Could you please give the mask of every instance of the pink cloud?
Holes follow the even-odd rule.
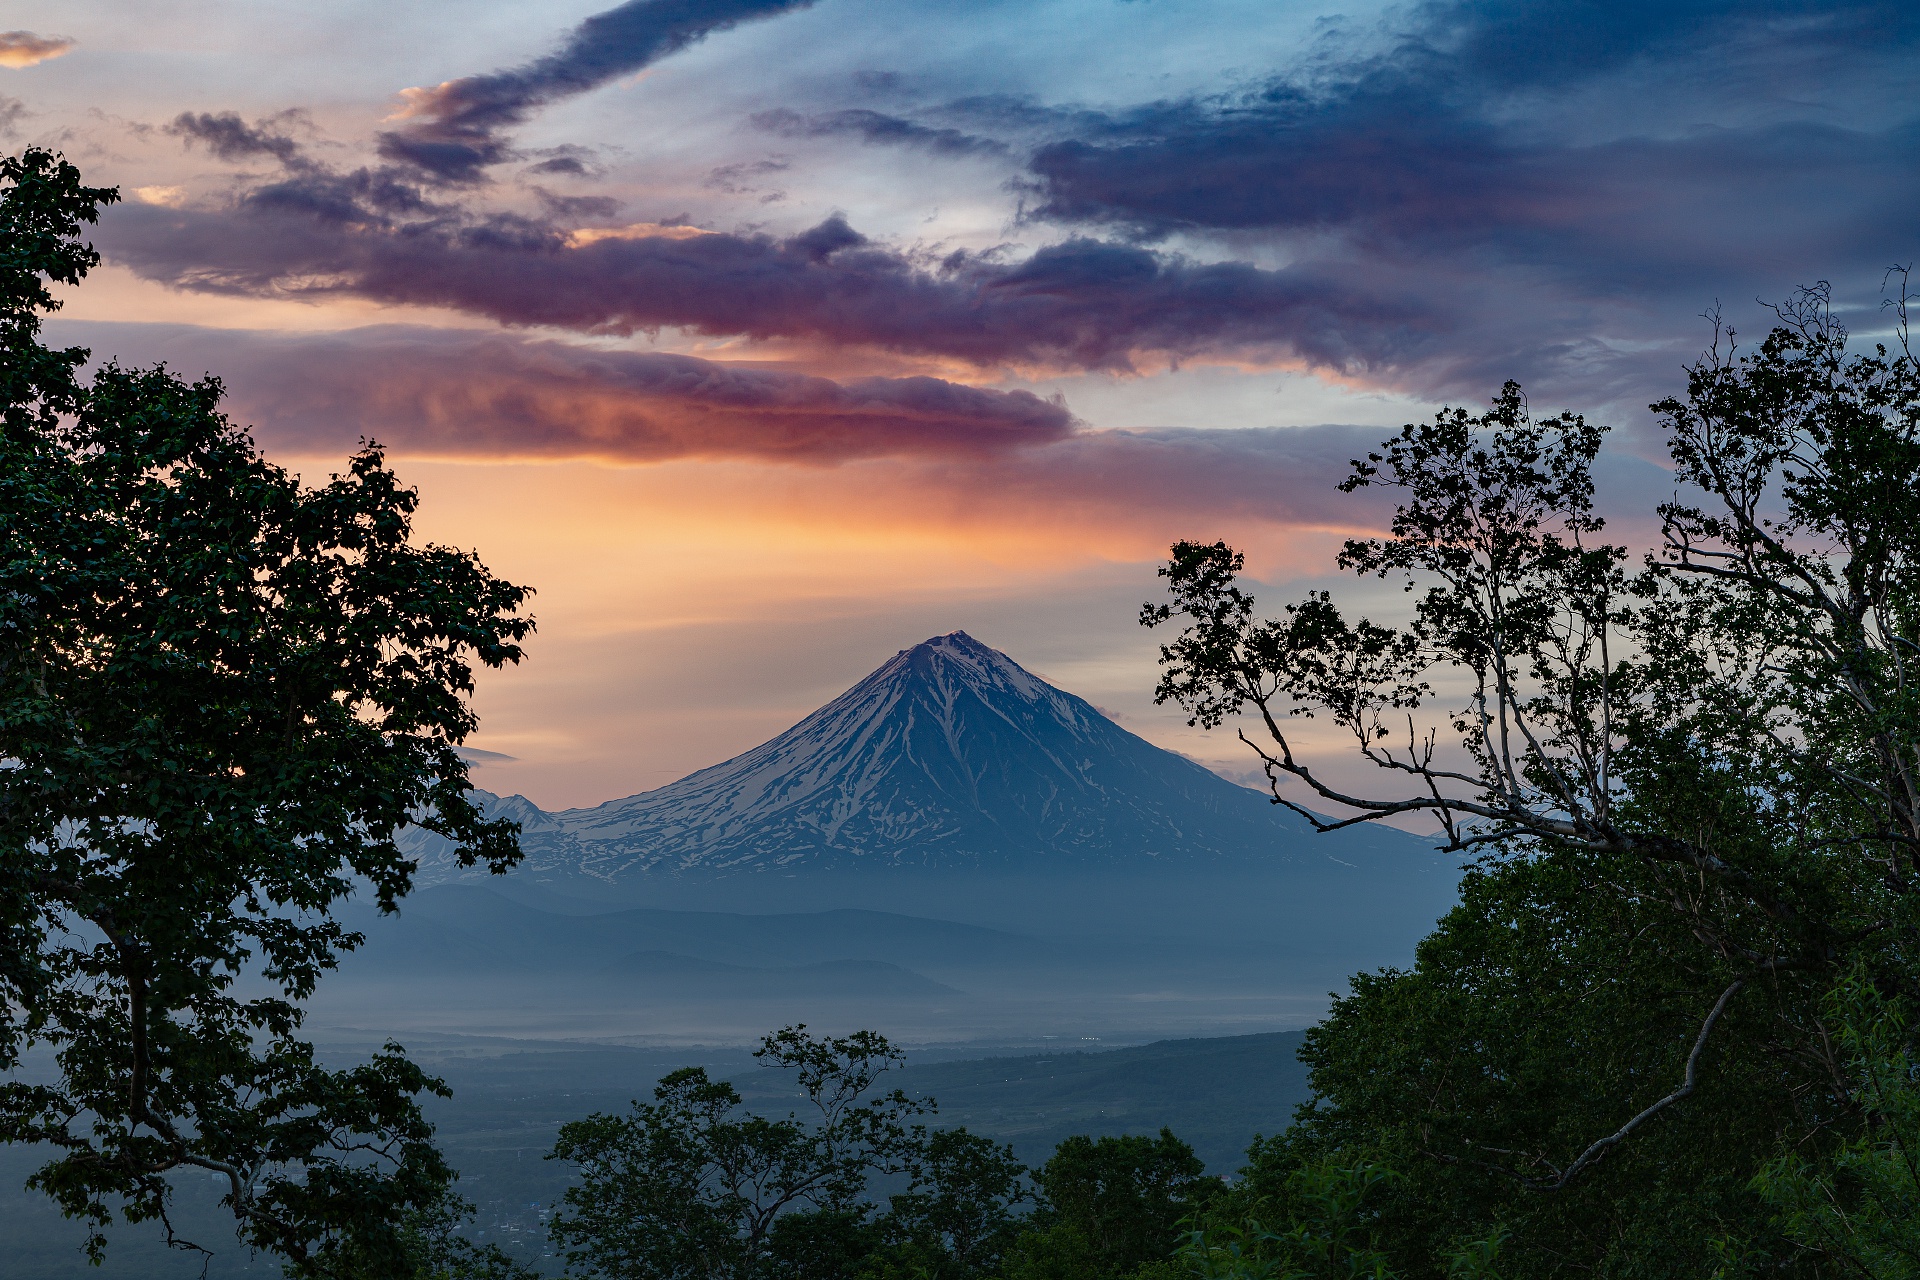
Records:
[[[705,360],[676,354],[598,349],[502,334],[392,326],[313,335],[284,335],[166,325],[74,324],[66,330],[100,356],[131,362],[165,361],[184,375],[211,369],[228,385],[232,415],[255,426],[263,441],[280,448],[342,450],[363,434],[413,455],[652,462],[685,457],[739,457],[819,463],[874,456],[977,455],[1061,439],[1075,424],[1064,404],[1025,392],[983,389],[929,377],[874,377],[838,381],[797,372]]]
[[[23,30],[0,32],[0,66],[19,68],[30,67],[63,55],[72,49],[76,42],[70,38],[53,36],[45,37]]]

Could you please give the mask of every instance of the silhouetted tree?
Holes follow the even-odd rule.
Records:
[[[1209,1178],[1192,1148],[1163,1127],[1158,1136],[1068,1137],[1034,1176],[1042,1197],[1030,1225],[1014,1246],[1004,1272],[1010,1280],[1107,1280],[1130,1275],[1142,1266],[1167,1260],[1178,1245],[1184,1220],[1205,1207],[1223,1187],[1217,1178]]]
[[[866,1192],[875,1176],[910,1172],[916,1139],[906,1122],[926,1108],[897,1090],[872,1095],[880,1077],[902,1060],[885,1038],[865,1030],[843,1038],[817,1038],[798,1025],[768,1036],[755,1054],[763,1064],[795,1073],[812,1109],[807,1117],[768,1118],[748,1112],[731,1083],[710,1080],[704,1068],[685,1068],[661,1079],[650,1104],[636,1103],[627,1115],[596,1114],[563,1126],[552,1157],[575,1165],[581,1176],[549,1230],[571,1264],[612,1280],[744,1279],[762,1276],[828,1277],[847,1275],[882,1242]]]
[[[496,579],[471,555],[410,540],[416,498],[367,446],[342,474],[313,489],[261,456],[247,433],[220,414],[221,384],[107,364],[82,381],[86,351],[44,346],[40,316],[57,308],[48,283],[77,284],[98,259],[78,235],[116,193],[83,185],[73,166],[40,149],[0,162],[0,926],[0,1068],[13,1068],[28,1044],[50,1045],[57,1068],[50,1084],[0,1083],[0,1141],[48,1144],[55,1156],[31,1179],[67,1212],[93,1222],[96,1257],[116,1205],[128,1220],[168,1219],[169,1173],[186,1168],[220,1174],[243,1241],[279,1255],[295,1276],[404,1274],[406,1214],[439,1203],[449,1177],[416,1098],[441,1088],[391,1045],[356,1068],[326,1069],[300,1036],[302,1000],[356,938],[331,916],[336,902],[363,887],[385,911],[409,890],[413,864],[394,844],[401,829],[416,825],[455,842],[462,862],[504,870],[519,857],[513,824],[486,821],[470,801],[458,745],[471,730],[473,666],[515,662],[532,623],[518,613],[529,592]],[[264,984],[265,994],[241,995],[243,974]]]
[[[1319,1104],[1254,1164],[1271,1185],[1314,1160],[1379,1161],[1406,1175],[1379,1212],[1401,1224],[1400,1257],[1434,1250],[1458,1231],[1507,1219],[1529,1275],[1607,1271],[1657,1257],[1669,1273],[1712,1270],[1714,1241],[1777,1251],[1783,1243],[1748,1182],[1781,1142],[1814,1156],[1861,1119],[1825,995],[1855,965],[1891,1000],[1920,996],[1920,881],[1920,367],[1907,347],[1903,294],[1895,344],[1854,355],[1820,285],[1778,308],[1780,324],[1750,353],[1720,327],[1682,397],[1659,402],[1678,492],[1659,509],[1660,543],[1636,569],[1626,548],[1602,542],[1591,473],[1602,431],[1574,414],[1536,420],[1511,382],[1482,414],[1454,408],[1405,429],[1355,466],[1343,488],[1387,487],[1401,499],[1388,536],[1347,542],[1341,567],[1401,582],[1412,597],[1409,624],[1349,620],[1324,591],[1261,620],[1231,547],[1182,542],[1165,569],[1174,600],[1144,609],[1148,626],[1182,618],[1158,691],[1209,728],[1246,711],[1276,799],[1323,830],[1411,814],[1438,821],[1442,847],[1474,858],[1461,906],[1423,946],[1413,972],[1363,975],[1307,1045]],[[1293,721],[1305,715],[1331,719],[1390,784],[1379,791],[1332,783],[1295,751]]]
[[[1013,1157],[1012,1149],[961,1128],[916,1134],[910,1157],[910,1189],[891,1196],[880,1226],[889,1246],[881,1258],[865,1263],[865,1272],[877,1278],[895,1275],[923,1280],[967,1280],[996,1274],[1024,1222],[1020,1208],[1033,1198],[1027,1186],[1028,1169]]]

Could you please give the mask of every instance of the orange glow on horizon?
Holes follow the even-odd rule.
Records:
[[[954,469],[875,460],[825,468],[701,461],[610,467],[581,462],[514,464],[395,457],[390,463],[422,491],[421,536],[477,550],[496,571],[539,588],[538,611],[588,635],[759,611],[775,602],[875,593],[996,591],[1019,588],[1109,565],[1156,565],[1178,537],[1223,537],[1247,551],[1252,575],[1269,581],[1325,572],[1343,540],[1380,532],[1365,526],[1301,525],[1192,511],[1140,510],[1084,497],[1041,508],[982,484],[955,483]],[[339,468],[342,459],[282,459],[315,481]]]
[[[545,807],[592,804],[653,787],[740,752],[789,726],[903,646],[956,627],[966,629],[1095,704],[1122,712],[1130,730],[1203,759],[1238,760],[1239,743],[1184,728],[1177,714],[1151,706],[1155,635],[1134,624],[1140,601],[1160,592],[1154,569],[1177,536],[1222,537],[1248,552],[1251,575],[1269,581],[1325,574],[1349,530],[1296,527],[1269,520],[1084,505],[1041,507],[892,461],[820,469],[737,462],[681,462],[610,468],[587,463],[501,464],[393,459],[400,477],[422,489],[419,537],[476,551],[496,574],[537,588],[530,610],[540,623],[522,667],[482,675],[476,706],[484,726],[472,745],[517,757],[475,771],[478,786],[527,794]],[[301,469],[312,480],[340,467],[340,459],[307,459]]]

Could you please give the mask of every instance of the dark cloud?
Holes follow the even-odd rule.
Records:
[[[927,377],[834,380],[764,367],[733,365],[666,353],[600,350],[500,334],[390,326],[316,335],[281,335],[169,325],[64,322],[60,338],[132,364],[163,362],[191,377],[212,369],[229,387],[229,411],[275,448],[340,452],[364,434],[410,454],[495,458],[590,458],[641,463],[683,457],[736,457],[823,463],[863,457],[972,456],[1037,445],[1064,438],[1076,424],[1064,404],[1027,393],[994,391]]]
[[[401,218],[443,218],[457,215],[457,209],[427,198],[417,185],[407,182],[388,168],[371,169],[364,167],[346,173],[311,164],[246,190],[238,201],[238,207],[263,220],[312,221],[337,228],[397,229]]]
[[[1920,15],[1912,5],[1712,2],[1607,5],[1515,3],[1429,4],[1384,47],[1317,59],[1308,71],[1230,97],[1151,104],[1043,144],[1032,153],[1029,217],[1081,227],[1104,226],[1147,241],[1178,234],[1259,236],[1426,273],[1433,264],[1485,273],[1513,267],[1580,296],[1705,305],[1719,288],[1783,290],[1811,273],[1862,272],[1910,249],[1920,174],[1911,162],[1920,135],[1920,95],[1910,74]],[[1864,111],[1847,97],[1865,90],[1873,100]]]
[[[1338,492],[1351,464],[1392,432],[1377,426],[1210,429],[1092,430],[1081,428],[1061,402],[921,377],[835,381],[781,370],[659,353],[600,350],[493,333],[390,326],[308,335],[55,319],[51,337],[133,365],[163,361],[184,375],[215,371],[228,387],[227,410],[274,452],[338,456],[369,435],[403,455],[477,459],[580,459],[640,464],[694,458],[879,466],[886,479],[873,481],[909,505],[930,494],[971,511],[1168,529],[1169,516],[1188,522],[1174,532],[1212,538],[1224,522],[1251,520],[1341,534],[1383,527],[1393,508],[1390,491]],[[1671,473],[1622,452],[1602,453],[1596,473],[1610,536],[1651,546],[1653,508],[1671,493]]]
[[[410,91],[406,126],[380,135],[380,155],[439,183],[468,184],[482,180],[486,169],[511,157],[512,149],[502,133],[524,122],[537,108],[593,89],[698,42],[709,34],[811,5],[814,0],[631,0],[579,24],[559,51],[520,67],[445,82],[437,87]]]
[[[1390,370],[1419,357],[1448,327],[1431,306],[1396,283],[1335,266],[1262,270],[1244,263],[1198,263],[1134,246],[1079,239],[1048,247],[1014,263],[962,252],[932,266],[867,240],[837,216],[787,239],[656,227],[586,238],[522,219],[394,223],[376,208],[340,206],[358,177],[261,189],[236,208],[206,212],[133,204],[114,209],[103,221],[99,242],[116,260],[149,278],[205,291],[311,297],[344,294],[388,302],[451,307],[506,323],[623,334],[674,326],[709,334],[812,340],[965,360],[983,366],[1018,364],[1126,370],[1143,353],[1172,358],[1228,351],[1283,353],[1313,365],[1345,371]]]
[[[311,157],[292,131],[313,131],[304,111],[290,110],[249,123],[235,113],[182,113],[164,128],[190,146],[198,144],[219,159],[235,162],[269,158],[278,163],[282,172],[243,187],[236,204],[262,217],[310,218],[335,227],[396,226],[395,219],[454,215],[454,207],[429,199],[419,184],[391,166],[341,171]],[[575,211],[561,198],[563,210],[576,216],[609,216],[618,209],[612,202],[591,201]],[[535,186],[534,194],[544,202],[552,197]]]
[[[836,381],[763,367],[732,365],[671,354],[600,350],[498,334],[387,325],[336,333],[295,335],[171,325],[55,320],[52,337],[128,364],[164,363],[185,376],[216,372],[228,388],[225,408],[274,452],[344,454],[366,435],[405,455],[483,459],[577,459],[645,463],[685,458],[735,458],[813,464],[892,459],[904,490],[971,494],[991,507],[1108,519],[1118,512],[1190,514],[1197,533],[1226,518],[1252,517],[1281,524],[1348,528],[1382,521],[1389,507],[1377,494],[1343,495],[1336,489],[1354,459],[1390,433],[1376,427],[1333,426],[1231,430],[1084,430],[1060,402],[920,377]]]
[[[757,194],[763,190],[761,180],[789,170],[792,162],[786,157],[768,157],[757,161],[740,161],[717,167],[710,171],[703,185],[710,189],[733,195]],[[784,193],[774,192],[774,198],[781,198]]]
[[[0,95],[0,137],[11,137],[15,135],[18,125],[33,114],[21,100]]]
[[[586,163],[577,156],[563,155],[541,161],[529,167],[529,173],[577,176],[587,176],[590,172]]]
[[[603,176],[603,170],[593,159],[594,152],[587,148],[569,144],[532,151],[528,155],[541,157],[527,168],[528,174],[562,176],[582,178],[597,178]]]
[[[947,156],[1006,155],[1012,150],[1006,142],[945,127],[940,127],[866,109],[848,109],[809,117],[788,109],[775,109],[754,114],[751,118],[756,127],[779,136],[792,138],[850,135],[869,143],[899,145]]]
[[[271,153],[288,167],[220,208],[117,207],[102,226],[101,247],[142,276],[197,290],[444,306],[501,322],[616,334],[676,327],[704,334],[849,345],[996,367],[1126,370],[1156,360],[1227,359],[1304,365],[1423,395],[1479,397],[1508,376],[1583,406],[1646,404],[1699,349],[1698,312],[1722,298],[1734,309],[1826,276],[1847,301],[1872,306],[1883,262],[1911,256],[1920,190],[1920,91],[1910,74],[1920,10],[1874,4],[1514,2],[1422,5],[1395,30],[1331,38],[1296,72],[1230,95],[1100,111],[1002,96],[955,100],[919,119],[867,110],[761,113],[760,127],[785,135],[844,134],[955,155],[1016,144],[1026,156],[1025,217],[1068,235],[1028,255],[960,252],[943,258],[870,240],[837,215],[797,234],[701,233],[685,227],[610,228],[607,206],[552,196],[539,219],[489,211],[400,165],[341,173],[286,152],[284,133],[228,117],[183,117],[176,128],[234,158]],[[451,82],[421,107],[420,128],[498,131],[608,67],[764,8],[669,8],[631,4],[583,24],[563,52],[515,71]],[[790,161],[779,157],[716,166],[709,185],[749,199]]]
[[[1684,67],[1698,80],[1710,79],[1733,64],[1860,72],[1864,60],[1877,53],[1895,52],[1920,35],[1920,12],[1903,0],[1630,0],[1599,4],[1586,0],[1428,0],[1412,9],[1412,20],[1381,54],[1333,60],[1322,74],[1339,82],[1420,80],[1444,87],[1451,82],[1464,97],[1494,89],[1548,87],[1561,92],[1577,81],[1636,67],[1651,72],[1650,80]],[[1743,93],[1766,92],[1805,105],[1820,87],[1802,82],[1744,86]]]
[[[1033,216],[1076,225],[1119,224],[1139,236],[1218,232],[1319,238],[1319,253],[1399,265],[1411,277],[1457,270],[1528,272],[1524,283],[1598,301],[1634,296],[1650,304],[1679,303],[1688,315],[1718,296],[1774,292],[1836,272],[1857,285],[1912,247],[1920,174],[1911,163],[1920,132],[1907,120],[1878,132],[1794,123],[1668,139],[1633,138],[1559,149],[1506,143],[1478,127],[1394,111],[1326,130],[1287,131],[1236,123],[1149,142],[1100,147],[1068,142],[1045,148],[1032,161],[1045,197]]]
[[[550,217],[559,219],[574,220],[589,219],[610,220],[618,214],[620,206],[618,201],[610,197],[598,196],[569,196],[555,193],[538,186],[530,188]]]
[[[303,148],[289,133],[282,131],[284,125],[302,120],[300,113],[289,112],[249,125],[237,113],[199,113],[183,112],[166,127],[167,131],[188,141],[201,143],[214,156],[227,161],[241,161],[268,155],[284,165],[299,167],[304,163]]]

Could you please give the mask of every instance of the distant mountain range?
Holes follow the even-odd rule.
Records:
[[[522,823],[526,874],[612,884],[645,879],[728,878],[870,868],[1053,873],[1150,868],[1220,869],[1249,862],[1326,865],[1388,849],[1405,853],[1418,843],[1398,832],[1365,830],[1323,837],[1266,797],[1129,733],[1082,699],[1052,686],[961,631],[904,649],[846,692],[767,743],[660,788],[586,809],[547,813],[523,797],[480,794],[490,812]],[[443,841],[423,836],[410,848],[420,859],[422,884],[464,878]]]

